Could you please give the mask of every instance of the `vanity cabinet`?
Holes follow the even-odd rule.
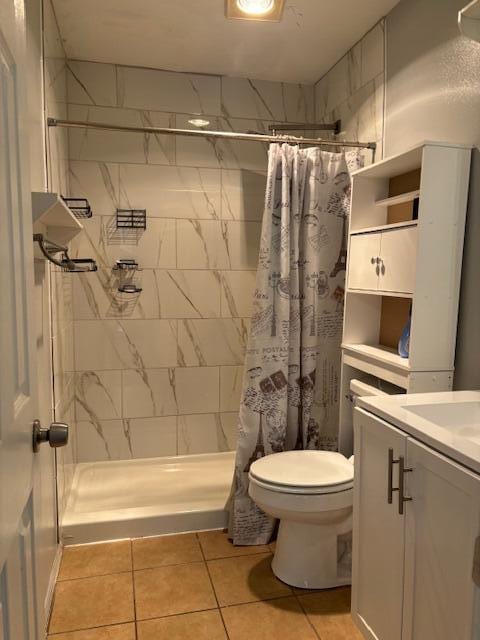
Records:
[[[371,640],[480,640],[480,590],[473,580],[473,571],[476,541],[480,535],[480,477],[372,414],[356,407],[354,420],[355,434],[354,536],[352,615],[365,638]]]
[[[352,234],[350,241],[350,260],[353,267],[349,270],[348,285],[349,290],[359,290],[395,293],[412,294],[415,286],[417,235],[417,227],[415,223],[410,226],[376,232]]]

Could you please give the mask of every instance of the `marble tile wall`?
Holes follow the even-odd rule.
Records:
[[[69,167],[70,195],[88,197],[94,212],[93,218],[85,221],[85,232],[74,241],[73,255],[96,258],[99,268],[97,273],[80,275],[73,280],[75,399],[78,462],[226,451],[235,447],[236,423],[254,283],[263,206],[268,149],[259,143],[79,130],[69,131]],[[304,122],[314,118],[314,87],[186,74],[86,62],[67,61],[68,114],[71,119],[184,128],[193,128],[188,119],[201,115],[213,130],[266,132],[273,121]],[[119,276],[112,268],[118,258],[136,258],[141,268],[133,277],[142,292],[134,296],[118,292]],[[116,207],[147,209],[146,231],[117,231],[115,217]]]
[[[376,161],[381,159],[384,133],[384,102],[385,72],[384,21],[381,21],[336,63],[332,69],[319,80],[315,86],[316,117],[318,121],[342,121],[342,138],[346,140],[357,140],[377,143]],[[372,152],[365,149],[365,164],[372,162]]]
[[[61,520],[68,498],[76,462],[76,437],[74,407],[74,333],[72,297],[73,293],[73,276],[62,272],[49,264],[44,266],[49,274],[49,279],[53,373],[53,394],[54,416],[57,421],[67,422],[70,427],[70,441],[68,446],[56,450],[57,464],[57,483],[59,518]],[[67,74],[66,58],[53,7],[50,0],[43,1],[44,26],[44,87],[46,116],[51,117],[65,118],[67,114]],[[65,195],[69,193],[68,163],[68,137],[65,130],[50,128],[47,132],[47,190]],[[41,371],[39,375],[46,375],[46,371]]]

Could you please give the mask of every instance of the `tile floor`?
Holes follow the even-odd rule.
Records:
[[[130,540],[65,548],[57,582],[48,636],[50,640],[345,640],[361,640],[361,636],[354,626],[350,616],[350,590],[345,588],[322,591],[307,591],[291,588],[277,579],[271,571],[272,546],[234,547],[222,531],[206,532]]]

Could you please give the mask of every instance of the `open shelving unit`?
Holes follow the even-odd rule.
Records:
[[[386,159],[353,174],[342,352],[342,370],[340,416],[340,450],[348,454],[352,448],[353,435],[350,390],[351,380],[359,380],[375,387],[382,381],[405,393],[449,390],[452,386],[461,270],[471,151],[468,147],[444,143],[426,142],[402,154]],[[410,316],[411,320],[409,358],[402,358],[398,352],[398,342]]]

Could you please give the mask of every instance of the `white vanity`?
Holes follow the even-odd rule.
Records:
[[[375,640],[480,640],[480,392],[446,392],[361,398],[354,412],[355,448],[353,587],[352,594],[352,615],[365,638]]]

